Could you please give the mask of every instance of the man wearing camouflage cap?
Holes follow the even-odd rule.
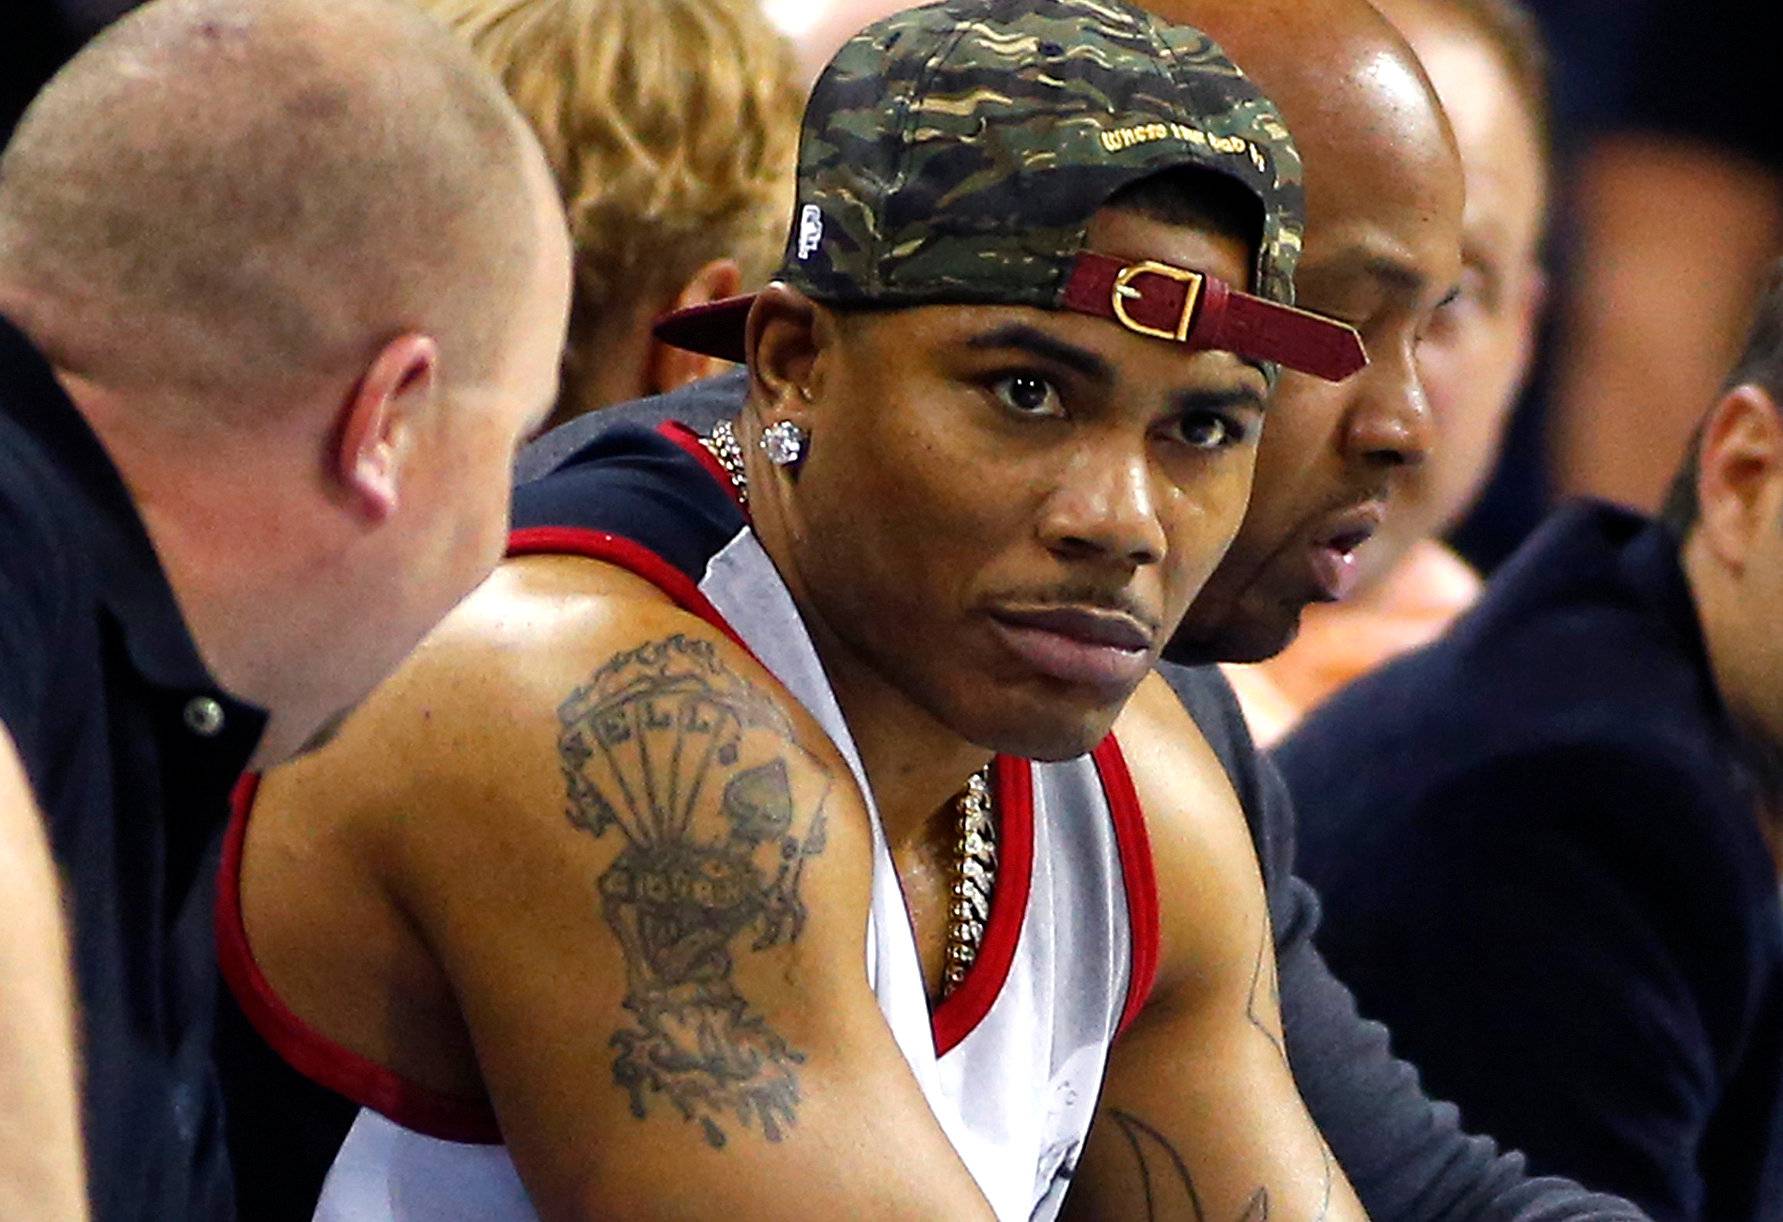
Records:
[[[675,339],[748,360],[749,394],[741,416],[703,439],[683,429],[613,432],[519,494],[511,560],[313,762],[269,777],[243,807],[225,864],[219,922],[225,970],[253,1023],[294,1068],[365,1106],[333,1169],[318,1216],[350,1219],[707,1216],[1055,1217],[1065,1201],[1094,1216],[1361,1216],[1297,1093],[1283,1053],[1266,900],[1242,814],[1206,741],[1150,666],[1243,516],[1264,400],[1277,367],[1340,379],[1365,359],[1352,330],[1287,305],[1301,222],[1297,158],[1272,107],[1205,37],[1108,0],[947,1],[880,22],[842,49],[806,110],[798,205],[781,280],[757,297],[677,318]]]

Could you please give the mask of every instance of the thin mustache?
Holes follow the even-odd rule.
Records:
[[[1113,612],[1130,618],[1155,637],[1161,632],[1162,620],[1129,596],[1090,587],[1078,586],[1036,591],[1011,591],[998,594],[990,599],[991,605],[1029,609],[1057,609],[1066,608]]]

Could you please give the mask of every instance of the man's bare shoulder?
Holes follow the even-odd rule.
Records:
[[[431,633],[411,658],[352,715],[327,747],[269,776],[256,805],[274,820],[287,808],[350,828],[349,836],[371,852],[434,858],[460,836],[480,843],[518,812],[545,812],[561,823],[566,803],[566,749],[604,699],[629,709],[627,684],[641,691],[663,689],[654,708],[665,708],[676,685],[728,684],[761,715],[781,718],[786,738],[847,777],[826,738],[800,705],[720,628],[678,607],[655,586],[620,568],[579,557],[539,556],[507,561]]]
[[[555,778],[550,734],[557,708],[575,682],[612,654],[656,634],[720,635],[717,630],[675,607],[659,590],[622,569],[578,557],[540,556],[507,561],[436,627],[404,664],[356,709],[329,745],[272,774],[258,799],[261,807],[285,805],[301,793],[304,806],[374,811],[396,804],[451,798],[467,783],[486,783],[543,769]]]

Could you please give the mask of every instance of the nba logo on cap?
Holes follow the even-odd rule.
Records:
[[[820,210],[816,204],[807,204],[802,209],[800,219],[797,252],[800,259],[808,258],[817,248],[821,242],[823,233],[823,218]]]

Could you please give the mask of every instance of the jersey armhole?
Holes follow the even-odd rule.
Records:
[[[1127,905],[1131,953],[1127,994],[1116,1032],[1116,1038],[1123,1034],[1148,1001],[1155,982],[1159,958],[1159,924],[1156,880],[1149,838],[1134,784],[1122,753],[1113,735],[1109,735],[1092,753],[1108,804],[1117,842]]]
[[[216,942],[221,973],[255,1031],[293,1069],[310,1080],[417,1133],[451,1142],[498,1145],[502,1139],[493,1112],[484,1102],[453,1098],[407,1080],[393,1071],[338,1044],[312,1029],[281,1000],[255,962],[246,933],[240,898],[240,868],[248,820],[259,783],[258,775],[243,776],[232,796],[232,814],[224,846],[215,907]]]

